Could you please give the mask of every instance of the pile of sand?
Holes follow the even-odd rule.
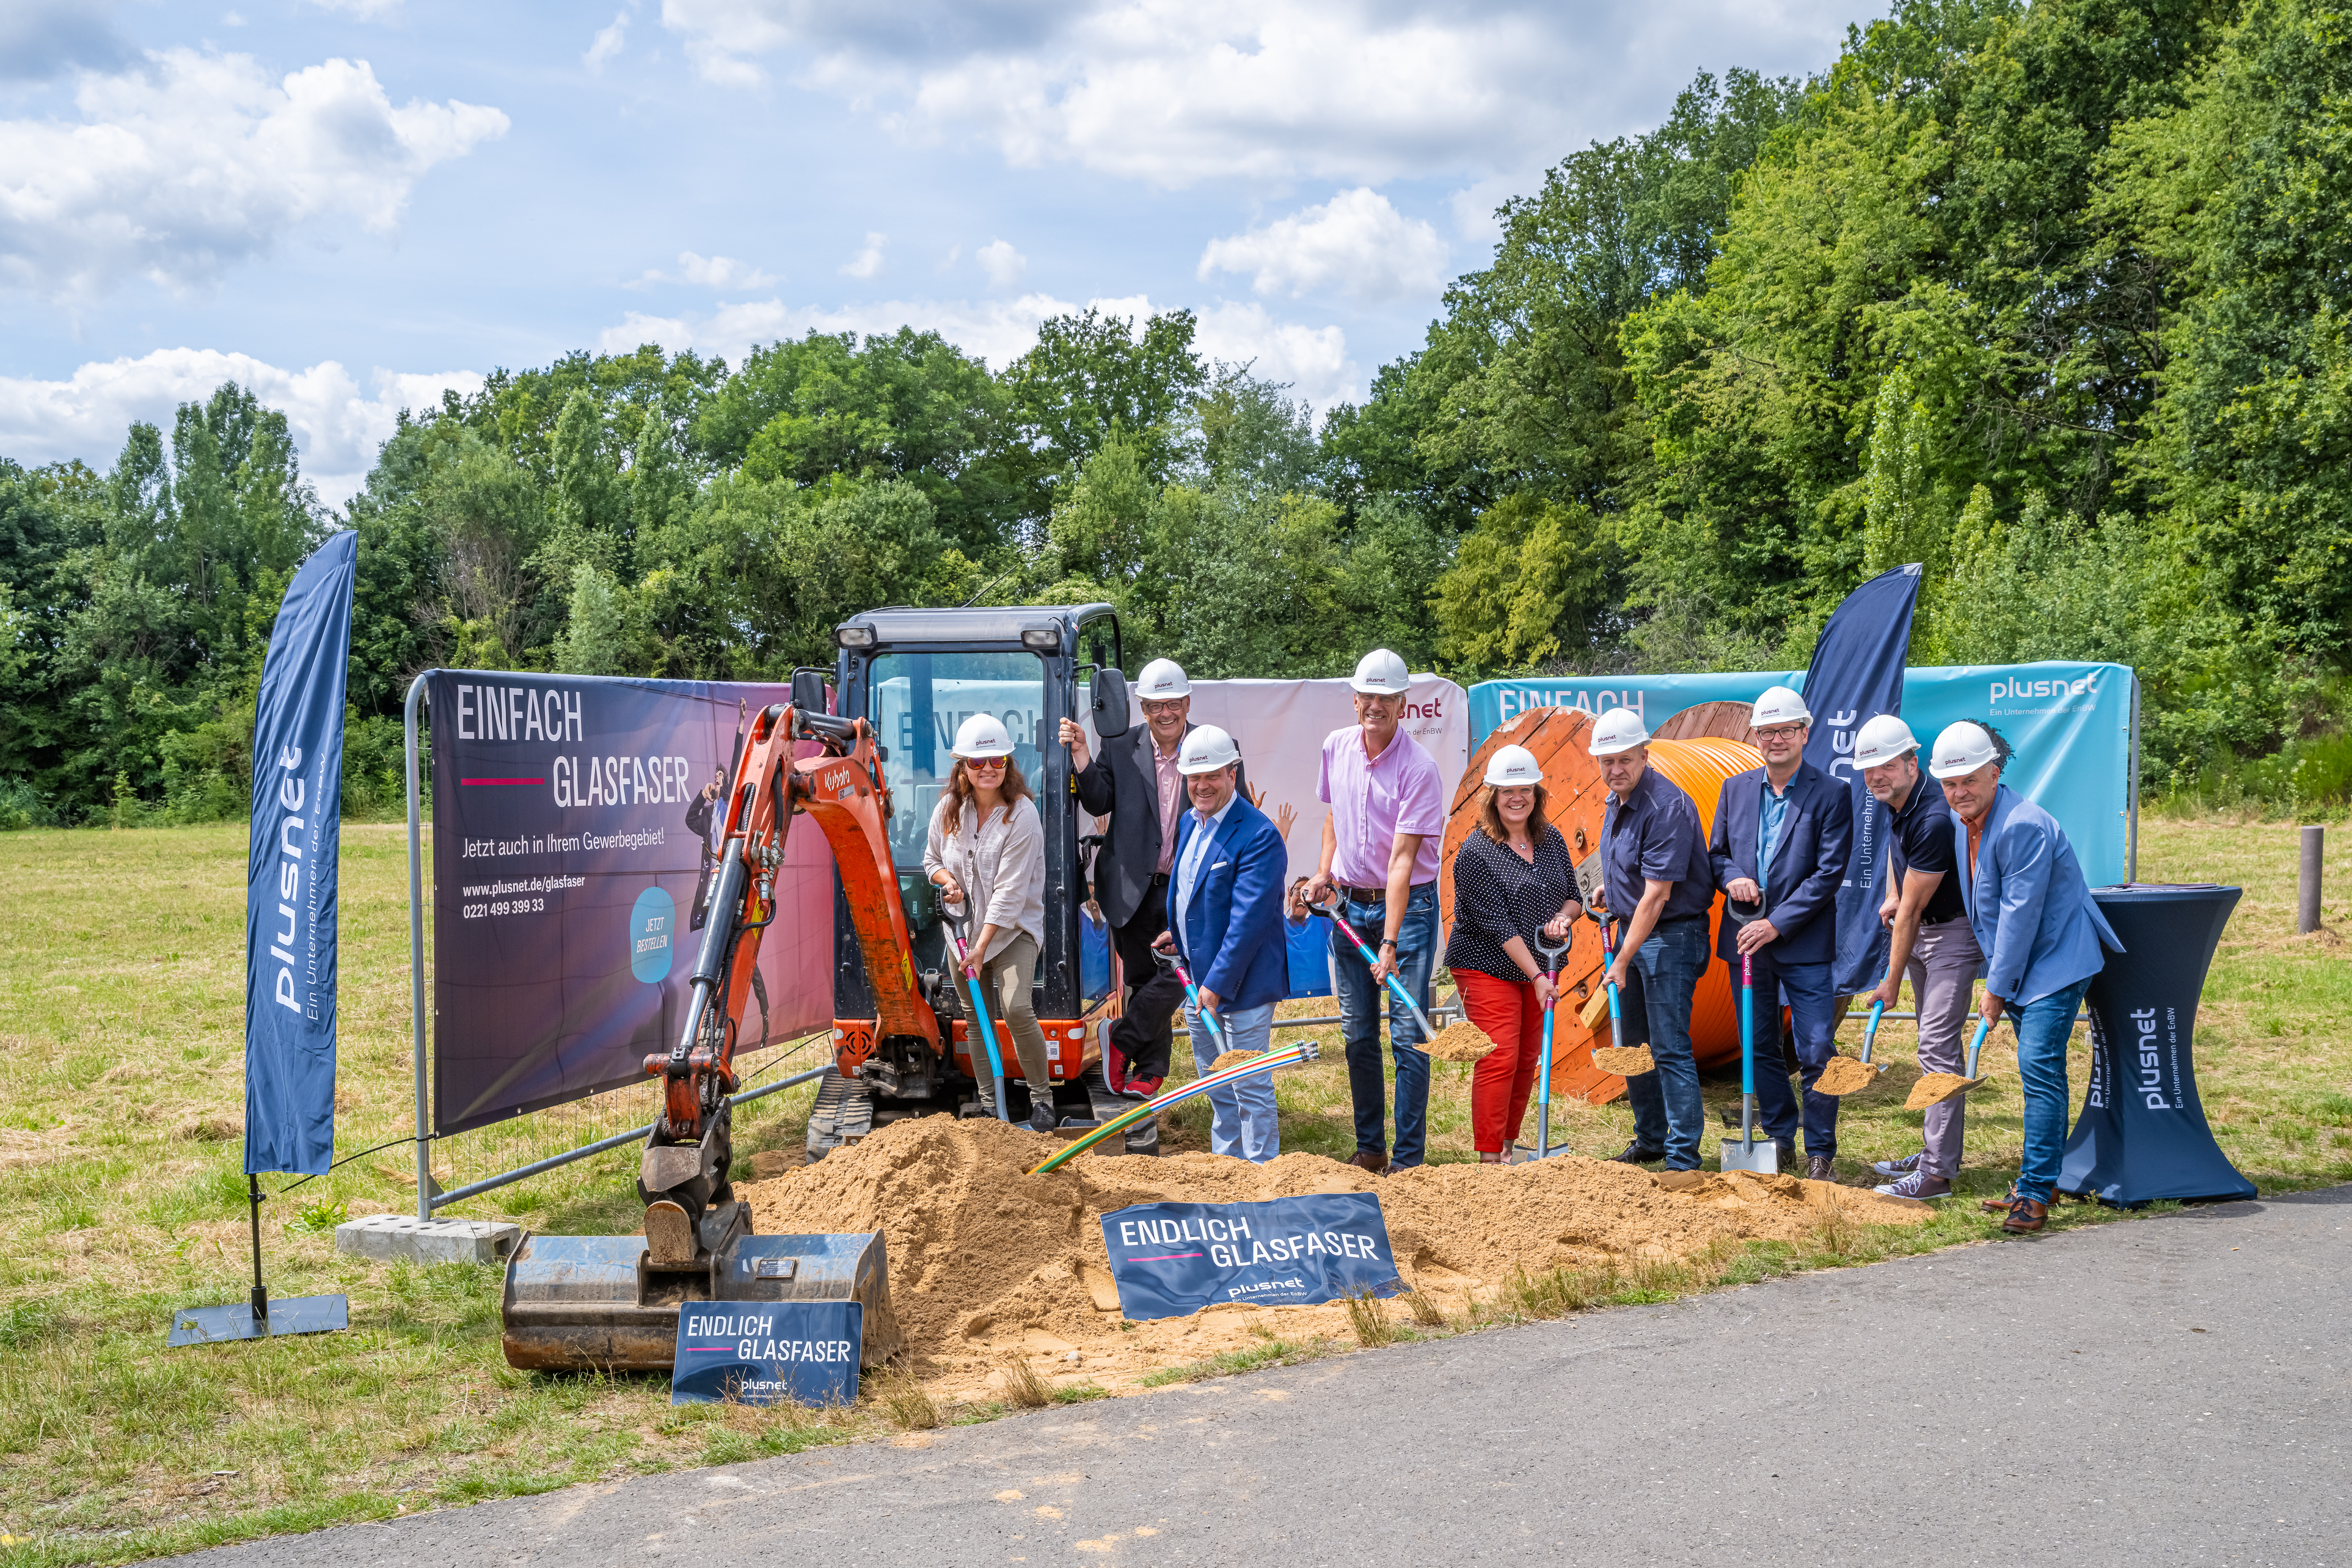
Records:
[[[1118,1385],[1156,1368],[1256,1342],[1252,1327],[1286,1337],[1347,1334],[1343,1307],[1213,1307],[1190,1318],[1124,1324],[1098,1222],[1103,1213],[1147,1201],[1241,1202],[1324,1193],[1376,1190],[1404,1277],[1450,1309],[1499,1289],[1515,1272],[1691,1256],[1721,1240],[1801,1239],[1833,1207],[1868,1222],[1916,1223],[1927,1206],[1794,1177],[1686,1173],[1656,1177],[1635,1167],[1567,1155],[1519,1166],[1448,1163],[1381,1178],[1320,1155],[1292,1153],[1263,1166],[1197,1152],[1160,1158],[1087,1154],[1045,1176],[1024,1172],[1058,1146],[1055,1140],[997,1121],[926,1117],[898,1122],[813,1166],[740,1187],[762,1234],[880,1231],[886,1236],[892,1305],[919,1374],[953,1393],[984,1384],[1007,1353],[1055,1358],[1064,1375]]]

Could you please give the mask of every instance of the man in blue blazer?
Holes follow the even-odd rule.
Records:
[[[1776,685],[1756,699],[1750,719],[1765,766],[1732,777],[1722,788],[1711,833],[1710,858],[1716,884],[1727,897],[1717,944],[1738,995],[1743,954],[1752,961],[1757,1102],[1763,1125],[1777,1145],[1780,1170],[1793,1172],[1800,1113],[1785,1070],[1780,1044],[1780,998],[1787,994],[1803,1088],[1802,1121],[1807,1179],[1833,1180],[1838,1100],[1813,1088],[1833,1052],[1838,1017],[1831,970],[1836,949],[1836,894],[1847,871],[1853,836],[1851,789],[1802,759],[1811,717],[1799,694]]]
[[[1979,1016],[1989,1024],[2009,1013],[2017,1036],[2019,1072],[2023,1101],[2023,1151],[2019,1176],[2008,1198],[1985,1203],[1988,1212],[2008,1211],[2003,1230],[2029,1234],[2043,1228],[2068,1130],[2067,1044],[2082,998],[2105,961],[2102,946],[2122,952],[2122,945],[2098,909],[2063,831],[2051,814],[1998,782],[2008,754],[1983,726],[1962,720],[1942,730],[1931,751],[1928,771],[1941,782],[1953,818],[1954,847],[1971,928],[1986,958]]]
[[[1201,726],[1184,737],[1178,764],[1192,808],[1181,819],[1168,903],[1168,929],[1153,945],[1181,960],[1198,988],[1198,1006],[1185,1009],[1197,1067],[1204,1075],[1223,1050],[1264,1051],[1268,1046],[1275,1006],[1288,993],[1284,900],[1287,854],[1280,831],[1239,792],[1240,753],[1228,733],[1213,726]],[[1212,1092],[1212,1153],[1264,1163],[1280,1153],[1275,1094],[1270,1079],[1259,1077]],[[1203,1015],[1212,1015],[1222,1027],[1223,1040],[1211,1034]]]

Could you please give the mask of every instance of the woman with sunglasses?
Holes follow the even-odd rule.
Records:
[[[1042,821],[1004,726],[992,716],[977,713],[957,729],[950,777],[928,831],[923,865],[944,906],[961,906],[968,898],[979,928],[969,943],[991,1014],[1009,1030],[1034,1105],[1028,1126],[1049,1133],[1056,1126],[1046,1044],[1034,1009],[1033,991],[1043,930],[1045,864]],[[974,1058],[984,1059],[985,1046],[973,1040]]]

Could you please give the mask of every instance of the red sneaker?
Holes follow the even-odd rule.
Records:
[[[1164,1078],[1156,1077],[1138,1077],[1127,1079],[1124,1092],[1129,1097],[1148,1101],[1157,1096],[1160,1091]]]
[[[1123,1094],[1126,1085],[1126,1061],[1122,1052],[1115,1045],[1105,1041],[1103,1065],[1107,1087],[1114,1094]]]

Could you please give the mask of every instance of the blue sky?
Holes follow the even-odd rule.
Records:
[[[1826,0],[1660,0],[1571,5],[1409,0],[971,0],[948,6],[894,0],[601,0],[583,5],[428,0],[240,0],[240,4],[5,0],[0,37],[0,456],[110,464],[125,427],[234,377],[289,413],[321,497],[335,502],[357,486],[398,409],[569,351],[656,341],[739,359],[748,345],[808,331],[931,326],[997,366],[1026,346],[1041,316],[1100,301],[1124,311],[1194,308],[1205,351],[1291,383],[1319,408],[1360,394],[1377,367],[1416,346],[1449,278],[1486,260],[1496,206],[1577,145],[1653,125],[1695,71],[1740,65],[1797,74],[1824,66],[1855,10]]]

